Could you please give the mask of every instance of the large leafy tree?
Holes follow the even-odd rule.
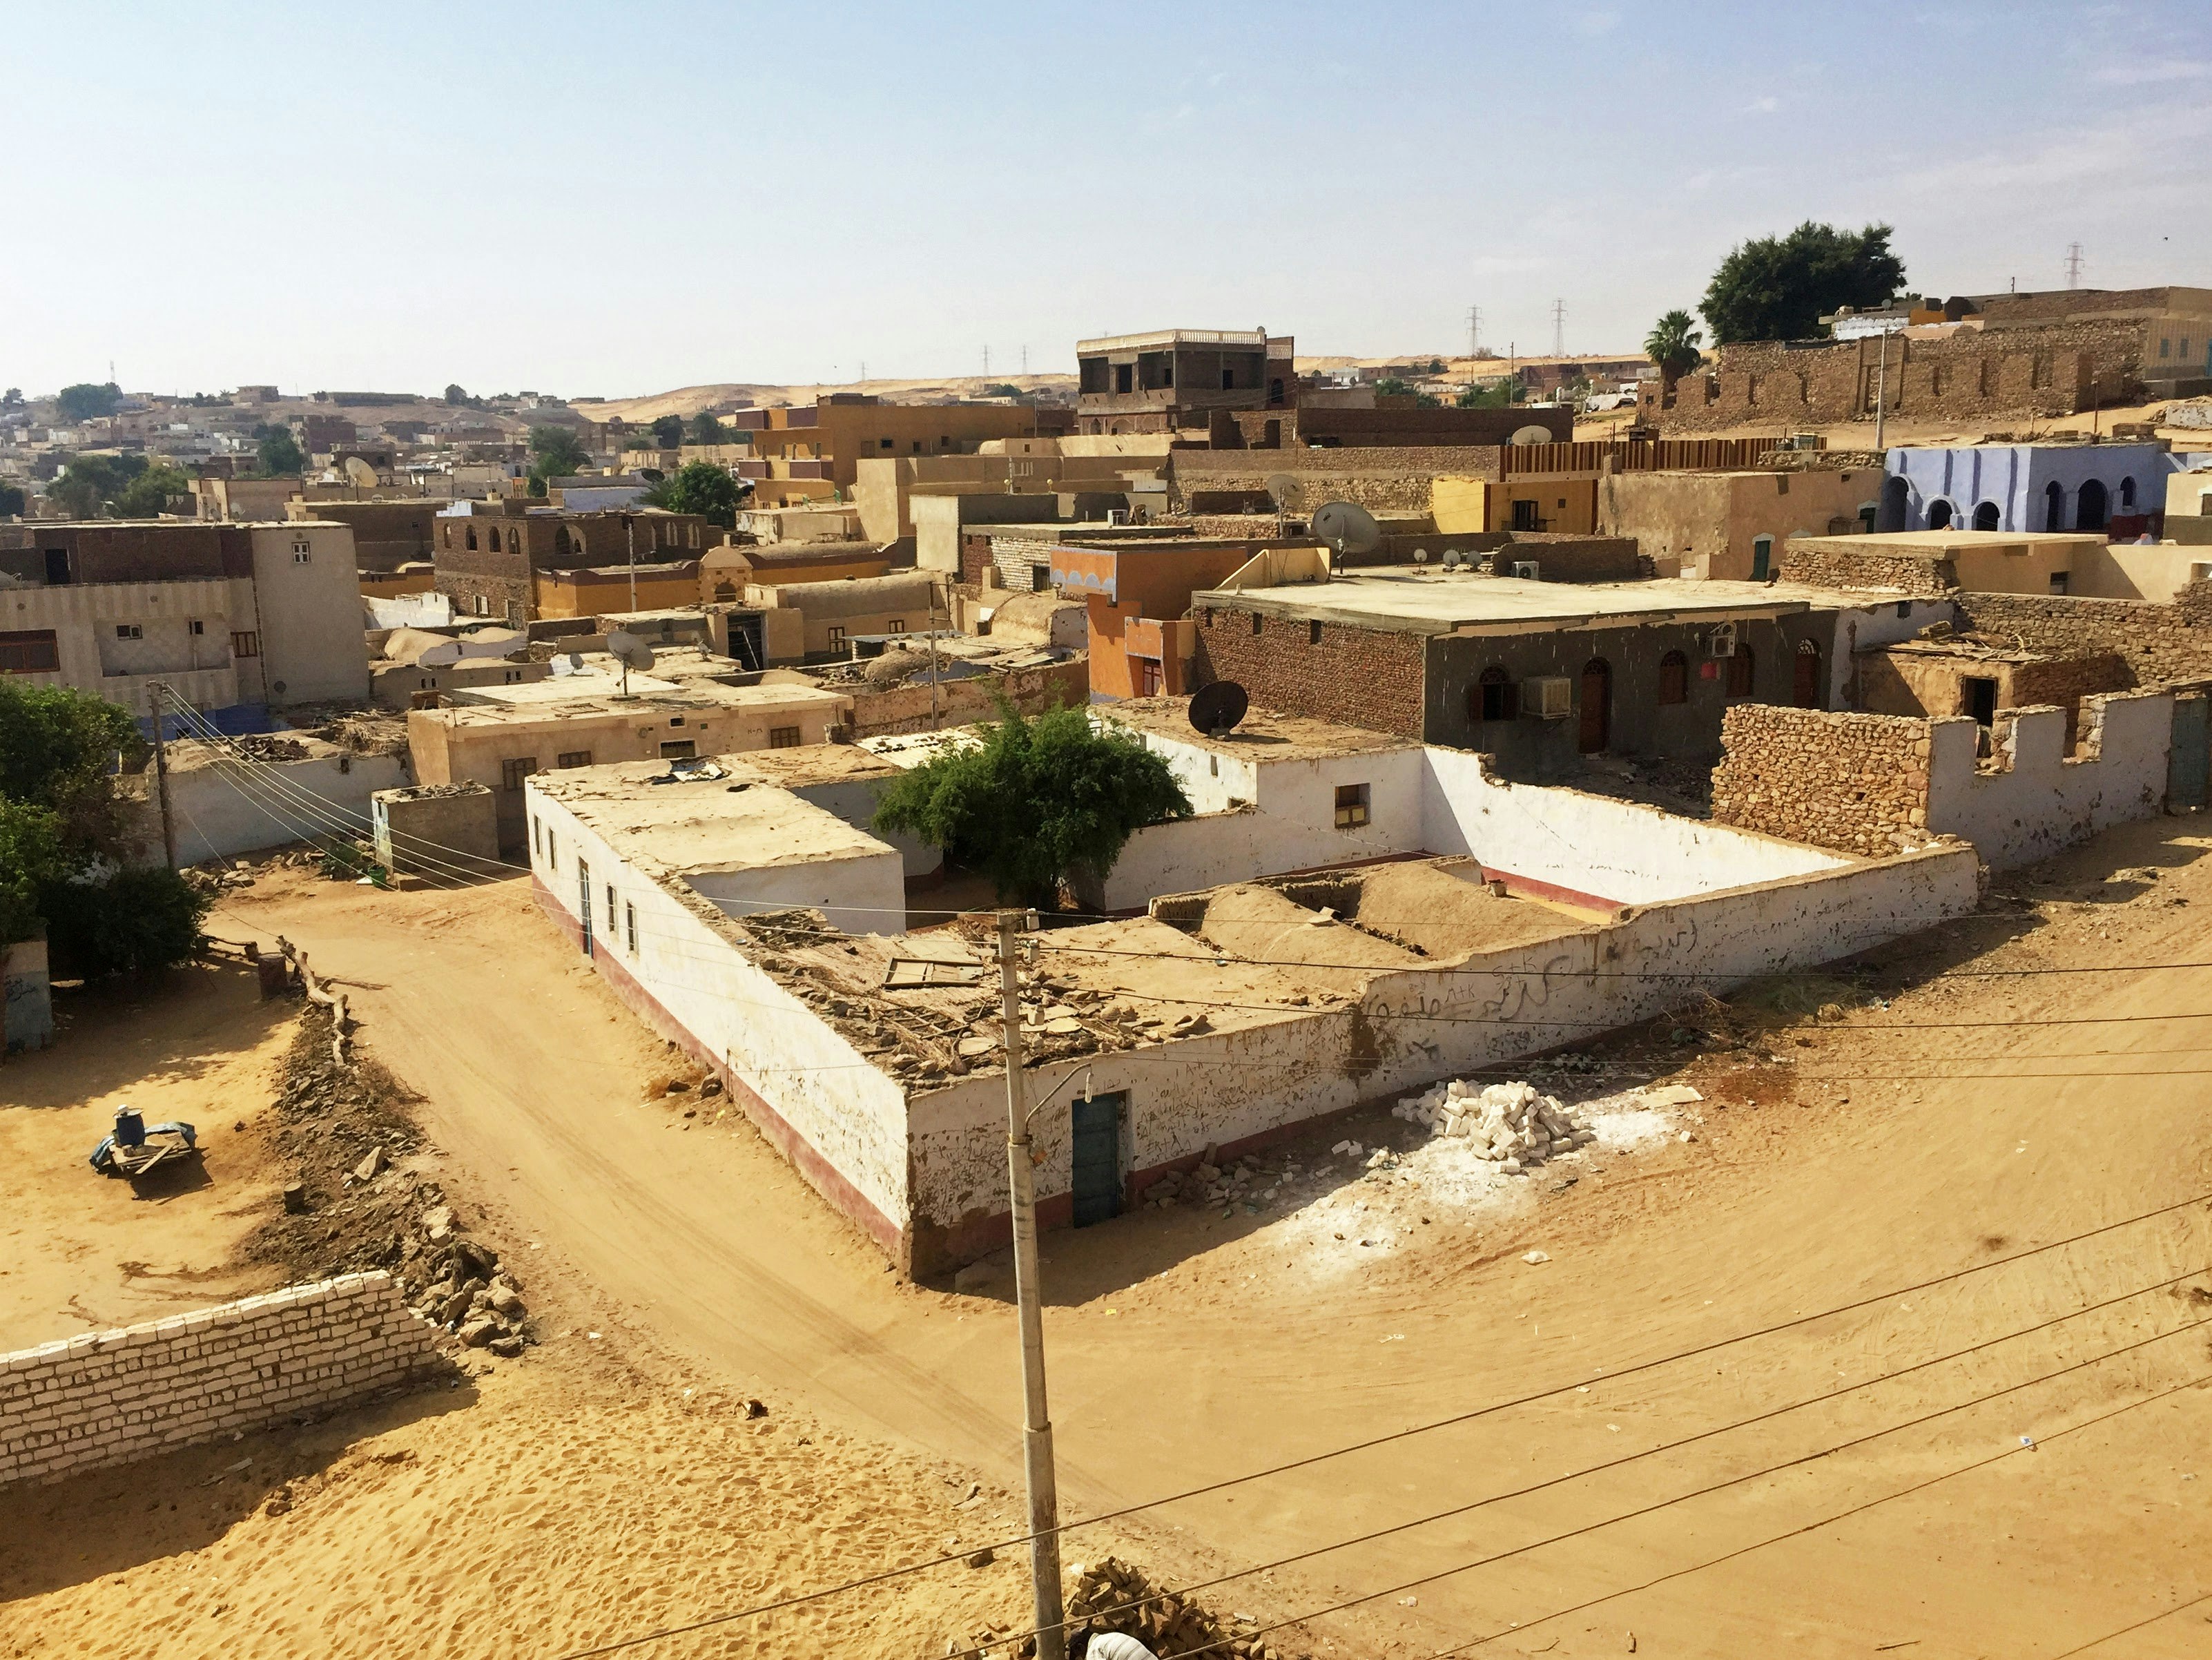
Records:
[[[533,495],[545,494],[546,482],[550,477],[574,475],[590,470],[592,459],[574,431],[564,425],[548,423],[533,426],[529,433],[529,445],[532,459],[528,472]]]
[[[63,388],[57,398],[58,413],[64,422],[72,423],[112,415],[119,405],[120,390],[116,382],[103,383],[76,383]]]
[[[1661,314],[1643,344],[1648,358],[1659,368],[1664,379],[1670,383],[1701,363],[1703,335],[1688,311],[1675,308]]]
[[[168,869],[131,866],[138,849],[132,829],[132,805],[116,795],[113,769],[118,753],[143,760],[144,745],[129,713],[112,703],[65,688],[28,686],[0,678],[0,941],[27,937],[46,927],[55,973],[70,977],[140,970],[180,960],[194,950],[207,902]]]
[[[303,471],[307,459],[288,426],[265,424],[257,430],[257,459],[260,476],[270,478],[298,475]]]
[[[1731,251],[1714,275],[1699,307],[1713,329],[1715,343],[1812,338],[1817,332],[1820,317],[1842,306],[1877,307],[1889,303],[1904,287],[1905,268],[1888,246],[1893,227],[1876,224],[1852,231],[1807,221],[1784,237],[1750,240]]]
[[[641,499],[647,505],[674,512],[702,514],[714,524],[726,529],[733,527],[735,514],[750,484],[739,482],[725,468],[707,461],[684,463],[676,472],[654,483]]]
[[[85,454],[72,455],[63,471],[48,488],[48,495],[71,518],[88,519],[100,516],[149,466],[143,454]]]
[[[1108,873],[1138,828],[1191,816],[1192,806],[1164,758],[1128,735],[1096,727],[1085,708],[1055,708],[1030,720],[1002,701],[1000,720],[986,727],[981,745],[951,751],[894,780],[881,797],[873,823],[878,829],[908,834],[942,848],[949,857],[991,878],[1001,898],[1031,904],[1050,903],[1062,879],[1083,871]]]
[[[118,516],[126,518],[155,518],[167,510],[170,497],[189,495],[192,481],[180,469],[165,464],[150,465],[133,477],[115,499],[114,508]]]
[[[727,441],[727,434],[720,422],[710,413],[702,411],[693,417],[685,429],[686,441],[699,445],[713,445]]]
[[[675,414],[666,414],[652,420],[650,430],[658,447],[664,449],[678,447],[683,443],[685,427],[684,418]]]

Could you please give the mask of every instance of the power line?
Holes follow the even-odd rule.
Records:
[[[2210,1191],[2079,1232],[1884,1292],[1658,1357],[1592,1374],[1615,1382],[1906,1297],[1918,1294],[2008,1265],[2030,1259],[2212,1201]],[[1234,1488],[1575,1392],[1582,1384],[1565,1383],[1329,1450],[1062,1523],[1062,1534]],[[973,1550],[963,1550],[690,1624],[573,1653],[563,1660],[578,1660],[714,1625],[776,1612],[964,1560]],[[1029,1541],[1026,1533],[992,1542],[990,1549],[1008,1549]]]
[[[2123,1627],[2105,1633],[2052,1657],[2050,1660],[2069,1660],[2070,1657],[2076,1656],[2212,1600],[2212,1591],[2208,1591]]]

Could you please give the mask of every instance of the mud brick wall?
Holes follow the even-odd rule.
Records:
[[[2087,407],[2093,388],[2107,396],[2124,396],[2136,385],[2141,326],[2115,321],[2086,321],[2005,329],[1963,330],[1945,337],[1892,337],[1883,368],[1881,339],[1808,342],[1738,342],[1721,348],[1713,370],[1683,376],[1668,394],[1654,385],[1643,392],[1639,413],[1667,432],[1693,431],[1759,423],[1786,428],[1873,418],[1877,384],[1892,416],[1906,418],[1969,420],[1998,415],[2069,416]]]
[[[1219,680],[1235,681],[1245,688],[1254,706],[1275,712],[1322,719],[1416,739],[1422,738],[1426,636],[1412,633],[1322,623],[1318,629],[1304,618],[1219,608],[1196,612],[1193,689]]]
[[[1828,547],[1804,547],[1795,538],[1784,538],[1777,568],[1780,581],[1826,587],[1892,589],[1914,595],[1942,596],[1956,591],[1956,569],[1953,561],[1905,556],[1871,550],[1863,552]]]
[[[1304,514],[1331,500],[1348,500],[1379,512],[1427,514],[1431,505],[1431,483],[1437,476],[1492,478],[1502,477],[1502,450],[1491,447],[1315,447],[1248,451],[1177,449],[1170,454],[1170,508],[1186,512],[1194,494],[1232,490],[1265,490],[1270,477],[1285,473],[1297,481],[1297,499],[1291,510]]]
[[[2130,687],[2212,676],[2212,584],[2199,582],[2184,587],[2172,604],[2037,595],[1962,593],[1956,597],[1964,627],[1993,642],[2082,660],[2109,653],[2125,664]]]
[[[1723,720],[1723,758],[1711,777],[1713,822],[1866,857],[1886,857],[1924,840],[1929,790],[1930,723],[1909,717],[1818,711],[1743,702],[1729,707]]]
[[[320,1410],[422,1376],[436,1363],[434,1329],[410,1312],[387,1274],[371,1272],[301,1286],[138,1326],[82,1335],[0,1357],[0,1486],[20,1480],[52,1480],[76,1469],[122,1463],[234,1431],[248,1431],[300,1412]]]

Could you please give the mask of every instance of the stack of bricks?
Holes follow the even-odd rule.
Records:
[[[1828,588],[1891,590],[1907,594],[1934,597],[1952,594],[1957,588],[1956,567],[1953,561],[1839,546],[1839,538],[1790,538],[1784,540],[1778,564],[1778,575],[1782,581]]]
[[[1991,644],[2023,648],[2061,658],[2086,659],[2106,652],[2125,662],[2134,686],[2212,677],[2212,583],[2197,581],[2182,587],[2171,604],[2114,599],[1977,593],[1958,596],[1964,625]]]
[[[435,1330],[409,1310],[389,1275],[379,1270],[298,1286],[142,1325],[82,1335],[0,1357],[0,1486],[22,1480],[53,1480],[73,1470],[128,1462],[176,1447],[260,1426],[295,1414],[322,1410],[421,1377],[436,1365]]]
[[[1712,775],[1712,819],[1717,823],[1864,857],[1887,857],[1926,841],[1931,723],[1908,717],[1826,712],[1747,702],[1729,706],[1723,720],[1723,759]]]

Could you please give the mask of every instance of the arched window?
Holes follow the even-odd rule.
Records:
[[[477,549],[478,544],[477,533],[474,528],[471,526],[467,529],[465,535],[466,548],[472,550]]]
[[[1793,703],[1799,708],[1819,708],[1825,705],[1820,682],[1821,659],[1819,646],[1811,640],[1800,640],[1796,646],[1793,664]]]
[[[2106,529],[2107,522],[2107,491],[2102,482],[2092,479],[2082,483],[2077,497],[2076,529],[2083,531],[2097,531]]]
[[[1973,526],[1977,531],[1993,532],[2000,528],[2001,509],[1994,501],[1984,501],[1977,505],[1974,514]]]
[[[1948,501],[1939,498],[1929,504],[1928,514],[1928,527],[1932,530],[1942,530],[1949,527],[1953,520],[1954,508]]]
[[[1686,703],[1688,700],[1688,667],[1686,657],[1680,651],[1668,651],[1660,660],[1657,702],[1662,705]]]
[[[489,533],[489,551],[501,551],[501,533],[497,527],[493,527]]]
[[[2136,504],[2136,486],[2132,476],[2123,477],[2118,489],[2119,507],[2124,510],[2133,510]]]
[[[562,526],[556,529],[556,553],[562,556],[568,556],[572,550],[572,540],[567,526]]]
[[[1743,699],[1752,697],[1753,691],[1755,661],[1752,648],[1747,644],[1738,642],[1727,668],[1727,696],[1732,699]]]
[[[714,589],[714,597],[717,603],[733,603],[738,598],[737,588],[733,583],[726,581],[720,581],[716,583]]]
[[[2064,491],[2063,486],[2055,480],[2045,486],[2045,511],[2044,529],[2047,532],[2058,532],[2064,529]]]
[[[1469,717],[1476,721],[1487,722],[1511,720],[1517,716],[1517,688],[1503,667],[1493,666],[1484,670],[1469,693]]]

